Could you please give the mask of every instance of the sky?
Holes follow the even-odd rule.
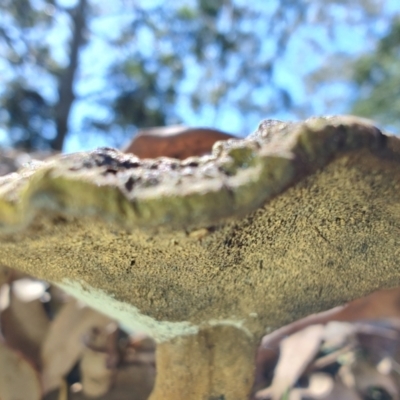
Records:
[[[357,54],[365,51],[369,46],[373,52],[373,44],[368,42],[368,36],[363,28],[356,26],[350,32],[348,23],[344,23],[335,27],[333,40],[316,24],[299,29],[295,37],[291,39],[286,53],[282,60],[278,61],[274,79],[289,91],[298,105],[314,109],[314,115],[345,113],[349,105],[345,102],[333,104],[331,109],[320,99],[350,98],[352,89],[347,85],[341,84],[327,85],[318,93],[310,93],[305,82],[308,75],[319,66],[323,66],[328,56],[337,53]],[[220,108],[217,113],[213,107],[204,107],[201,112],[194,112],[186,100],[182,97],[178,102],[177,106],[186,125],[191,126],[213,127],[243,136],[251,132],[243,131],[243,118],[248,118],[248,125],[256,129],[259,122],[259,116],[250,116],[244,117],[239,110],[226,106]],[[77,137],[71,136],[66,142],[65,151],[69,152],[84,148],[89,149],[99,145],[109,145],[106,137],[93,138],[83,145]],[[88,48],[83,58],[83,64],[89,64],[95,60],[96,65],[107,64],[107,60],[98,56],[103,53],[101,42],[93,44],[92,48]],[[400,3],[396,0],[384,0],[382,4],[382,14],[389,16],[400,12]],[[77,123],[87,112],[102,112],[97,109],[90,110],[90,106],[86,104],[78,104],[73,111],[73,118]],[[271,115],[265,115],[265,118],[288,120],[299,119],[298,115],[290,111],[282,111]],[[100,31],[105,30],[112,31],[114,22],[119,25],[120,21],[109,19],[99,23],[92,29]],[[377,31],[384,34],[387,29],[387,19],[381,18],[375,21]],[[258,0],[254,3],[259,7],[275,7],[277,2],[273,1]],[[310,48],[308,42],[311,38],[324,50],[319,53]],[[89,85],[101,85],[100,81],[94,80],[81,85],[89,89]],[[260,102],[265,95],[264,91],[259,91]],[[192,72],[196,76],[196,66]],[[113,54],[109,54],[110,60]],[[344,20],[347,15],[343,15]],[[147,38],[143,38],[144,43]],[[86,89],[82,87],[82,92]]]
[[[373,51],[374,43],[370,42],[364,29],[356,24],[349,30],[349,25],[345,23],[335,26],[332,38],[315,23],[299,29],[290,42],[284,57],[276,63],[274,80],[291,93],[296,106],[313,110],[314,115],[343,113],[349,108],[346,99],[351,97],[351,86],[343,84],[330,84],[324,85],[310,92],[307,86],[307,77],[312,71],[321,66],[334,54],[346,53],[355,55],[367,51]],[[79,74],[75,90],[78,96],[84,99],[74,103],[70,121],[71,133],[66,141],[64,151],[69,152],[110,145],[109,139],[105,136],[91,136],[84,144],[79,138],[82,120],[89,115],[107,118],[109,111],[85,100],[92,92],[103,91],[107,84],[104,80],[103,73],[117,56],[117,52],[105,44],[101,37],[117,36],[119,28],[123,23],[124,17],[127,21],[130,15],[121,15],[115,7],[116,3],[92,0],[101,4],[103,16],[91,23],[90,30],[94,33],[90,38],[89,44],[81,54]],[[205,107],[199,112],[193,112],[186,99],[182,96],[178,101],[177,107],[184,123],[189,126],[213,127],[239,135],[251,133],[243,129],[243,120],[246,120],[247,129],[256,129],[261,116],[246,115],[231,107],[222,105],[217,112],[211,106]],[[68,41],[68,20],[65,16],[57,15],[58,20],[53,32],[45,38],[52,46],[54,55],[60,63],[67,62],[63,45]],[[382,16],[374,22],[376,30],[383,34],[387,29],[387,24],[391,15],[400,13],[400,2],[396,0],[382,0]],[[298,119],[299,115],[289,111],[282,111],[269,115],[262,116],[266,118],[288,120]],[[38,81],[42,88],[46,88],[46,96],[51,99],[58,95],[52,82]],[[252,4],[255,8],[276,7],[280,2],[276,0],[256,0]],[[260,102],[267,96],[268,87],[261,90],[255,90]],[[76,0],[57,0],[63,6],[73,6]],[[140,1],[148,7],[160,2],[156,0]],[[334,101],[327,107],[326,100],[335,98],[344,99],[340,102]],[[6,72],[0,57],[0,75],[4,76]],[[197,76],[199,67],[192,66],[192,77]],[[144,47],[148,46],[147,39],[143,36],[140,43]],[[190,79],[182,85],[190,88]],[[343,9],[338,8],[336,12],[338,17]],[[6,135],[3,130],[3,140]],[[307,0],[311,3],[316,0]],[[348,16],[343,15],[343,20]]]

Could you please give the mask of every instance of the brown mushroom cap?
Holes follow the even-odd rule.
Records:
[[[350,117],[308,119],[305,123],[262,122],[255,133],[242,140],[231,140],[215,143],[212,155],[180,161],[166,158],[140,160],[111,149],[100,149],[92,152],[58,156],[0,179],[0,262],[58,284],[128,324],[140,325],[160,340],[195,331],[204,324],[223,323],[235,326],[259,336],[268,328],[273,329],[307,314],[325,309],[381,288],[400,284],[398,261],[400,245],[400,141],[396,137],[384,135],[367,121]]]
[[[173,157],[171,158],[184,159],[193,156],[200,156],[209,153],[214,143],[219,140],[226,140],[230,138],[234,138],[234,136],[214,129],[206,128],[190,128],[183,126],[170,126],[168,127],[160,127],[141,130],[133,139],[130,144],[125,147],[124,152],[134,154],[140,158]]]

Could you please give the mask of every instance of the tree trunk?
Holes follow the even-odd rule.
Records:
[[[61,151],[63,147],[64,141],[68,131],[68,121],[71,107],[75,99],[74,89],[73,88],[76,71],[78,67],[80,49],[84,42],[84,32],[86,25],[86,16],[87,0],[80,0],[78,4],[71,14],[73,27],[72,28],[72,38],[70,50],[70,61],[68,66],[59,78],[58,88],[59,98],[55,110],[56,129],[57,133],[55,138],[52,142],[52,148],[57,151]]]

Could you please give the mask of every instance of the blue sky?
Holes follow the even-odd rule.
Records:
[[[331,55],[343,53],[356,55],[368,51],[373,51],[374,43],[370,41],[366,31],[363,26],[355,24],[352,26],[344,22],[336,25],[333,31],[333,37],[329,37],[325,29],[313,23],[299,29],[290,41],[284,57],[276,63],[274,80],[291,93],[296,106],[312,109],[314,115],[346,113],[348,106],[345,100],[351,97],[351,87],[344,84],[326,84],[311,92],[307,88],[306,82],[308,74],[324,64]],[[90,28],[94,32],[88,45],[82,53],[78,79],[75,89],[77,94],[83,98],[93,92],[100,91],[107,87],[102,74],[118,54],[100,38],[104,36],[110,37],[118,32],[124,18],[115,6],[116,2],[93,0],[102,6],[102,17],[92,22]],[[223,104],[218,111],[209,106],[203,107],[202,112],[194,113],[183,95],[176,104],[184,124],[191,126],[215,127],[236,134],[244,134],[251,133],[243,130],[243,119],[254,130],[261,118],[268,118],[288,120],[299,118],[293,112],[284,111],[264,116],[244,115],[238,110]],[[108,111],[85,100],[78,100],[73,106],[70,122],[71,134],[66,141],[64,151],[69,152],[92,148],[111,144],[106,136],[92,136],[84,144],[79,138],[81,122],[86,116],[108,117]],[[45,40],[53,44],[54,55],[59,62],[67,62],[63,45],[68,38],[68,19],[60,15],[54,30]],[[382,0],[382,14],[376,19],[374,28],[383,34],[387,29],[389,18],[394,14],[400,14],[400,2],[396,0]],[[275,0],[256,0],[251,6],[262,8],[276,7],[279,1]],[[51,82],[41,83],[47,89],[46,94],[50,99],[57,95],[54,86]],[[255,91],[261,102],[268,96],[268,88],[263,88]],[[336,17],[344,19],[349,16],[342,12],[348,8],[338,8]],[[138,2],[149,7],[160,2],[156,0],[145,0]],[[76,0],[58,0],[62,5],[71,6]],[[192,74],[195,78],[199,71],[197,66],[193,66]],[[143,37],[140,44],[148,47],[147,39]],[[330,104],[328,99],[344,99]],[[0,75],[5,73],[0,60]],[[188,80],[183,86],[189,88],[192,83]],[[307,0],[312,4],[314,0]],[[315,45],[320,47],[316,50]]]
[[[331,98],[341,98],[345,99],[351,97],[351,86],[341,84],[325,85],[318,93],[309,93],[305,84],[306,76],[318,67],[323,66],[329,56],[335,53],[360,54],[368,50],[372,51],[374,45],[369,39],[365,29],[361,26],[353,26],[349,31],[349,24],[344,22],[335,27],[333,41],[322,27],[311,25],[300,29],[290,42],[285,57],[277,63],[276,73],[273,79],[289,90],[295,101],[296,105],[309,105],[313,110],[314,114],[335,114],[347,112],[348,106],[345,101],[333,104],[334,107],[327,107],[324,100]],[[256,116],[242,116],[240,111],[226,106],[221,107],[217,114],[214,108],[207,106],[199,113],[193,112],[185,99],[181,98],[177,105],[185,124],[192,126],[210,126],[241,135],[248,133],[243,131],[241,127],[243,118],[248,118],[248,125],[256,128],[260,118]],[[396,13],[400,13],[400,2],[393,0],[382,1],[382,16],[387,16],[375,20],[376,30],[384,34],[387,29],[387,24],[390,16]],[[67,140],[65,151],[75,151],[83,147],[88,149],[96,146],[109,144],[106,137],[99,137],[91,139],[83,146],[77,137],[72,136]],[[96,65],[107,64],[107,60],[100,57],[102,44],[96,42],[92,48],[88,48],[82,62],[89,64],[95,60]],[[79,121],[81,117],[89,112],[99,113],[98,109],[90,110],[90,106],[86,104],[78,104],[73,111],[73,120]],[[283,111],[272,115],[266,115],[262,117],[287,120],[298,119],[297,115],[289,111]],[[107,26],[111,27],[115,23],[121,23],[110,19],[93,27],[100,31]],[[82,84],[82,90],[89,89],[88,85],[101,86],[101,77],[99,81],[93,80]],[[276,6],[276,1],[265,1],[259,0],[256,6]],[[316,42],[322,50],[319,54],[307,43],[311,39]],[[259,94],[261,101],[266,89],[262,89]],[[195,66],[192,74],[196,75]],[[348,16],[343,15],[343,20]]]

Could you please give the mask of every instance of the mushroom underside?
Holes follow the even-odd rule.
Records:
[[[262,335],[303,316],[338,305],[376,290],[400,285],[398,262],[400,239],[400,141],[396,137],[385,135],[366,121],[350,117],[316,119],[294,124],[266,120],[248,139],[217,142],[211,155],[179,161],[170,159],[143,160],[108,149],[56,157],[0,179],[0,263],[54,283],[132,328],[144,330],[159,341],[158,378],[152,397],[157,399],[167,392],[174,398],[208,398],[240,399],[251,389],[251,366],[257,344]],[[198,385],[181,386],[187,376],[197,376]],[[234,380],[237,387],[233,390],[226,382]]]

